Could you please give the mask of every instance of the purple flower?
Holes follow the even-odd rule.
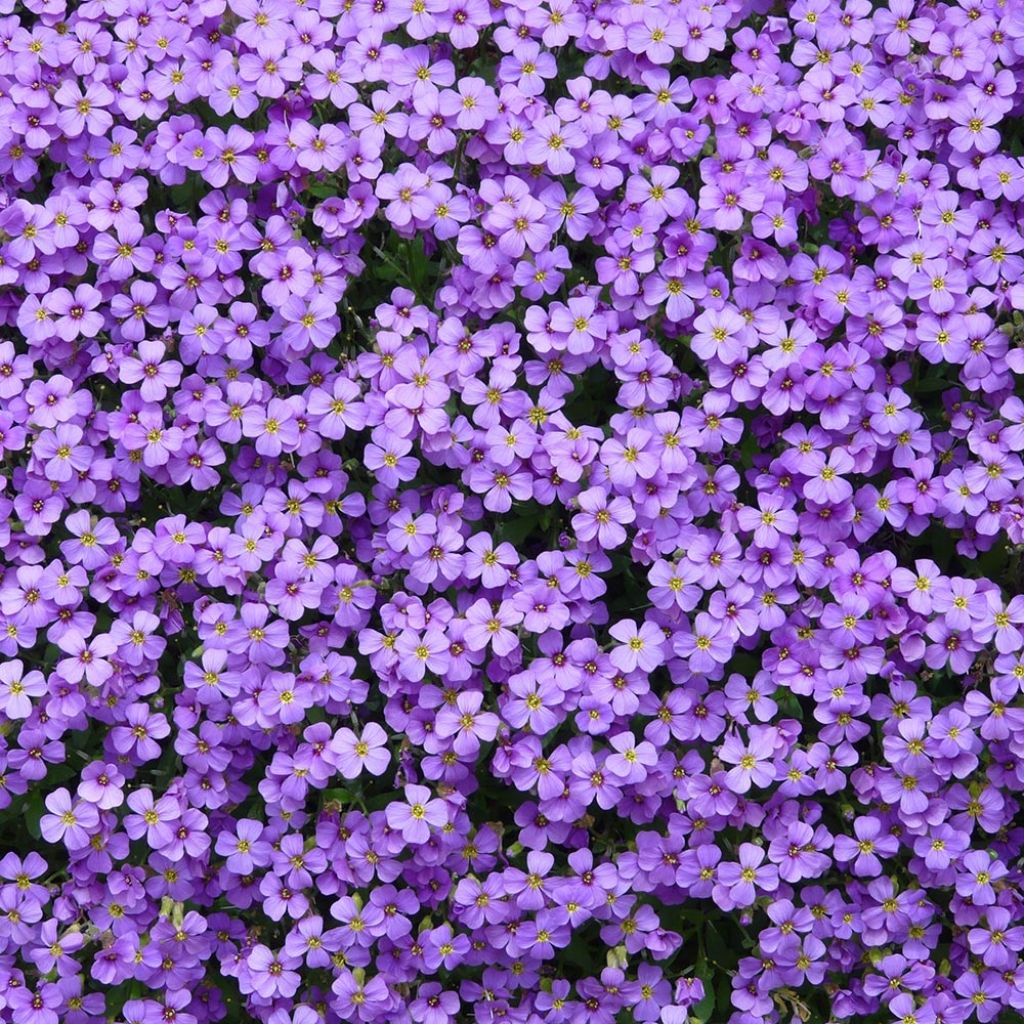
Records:
[[[0,1004],[15,1024],[209,1022],[240,1016],[265,1024],[512,1019],[544,1024],[707,1017],[749,1024],[776,1018],[995,1021],[1024,1011],[1019,871],[1024,611],[1014,560],[1024,540],[1024,406],[1020,399],[1024,165],[1015,153],[1024,20],[1014,5],[802,0],[764,14],[763,5],[489,5],[482,0],[236,1],[170,5],[27,0],[0,11],[0,817],[11,851],[0,859]]]
[[[19,660],[11,660],[0,664],[0,710],[10,721],[28,718],[32,711],[32,699],[42,696],[46,691],[46,683],[41,673],[37,671],[25,672],[23,663]]]
[[[767,893],[775,891],[779,884],[778,871],[774,866],[763,864],[766,856],[765,850],[751,843],[742,843],[738,851],[738,861],[723,861],[717,868],[717,883],[715,887],[716,896],[732,907],[741,907],[753,905],[759,891]]]
[[[279,953],[275,953],[263,944],[257,944],[251,950],[245,960],[245,987],[264,998],[293,995],[300,986],[300,976],[293,968],[299,966],[299,961],[293,957]]]
[[[431,792],[427,787],[416,785],[408,785],[404,787],[405,800],[390,802],[385,809],[389,827],[401,832],[403,839],[410,843],[423,844],[429,839],[431,827],[441,827],[448,819],[448,813],[442,800],[431,798]]]
[[[364,770],[375,776],[382,775],[390,762],[390,755],[386,749],[387,734],[378,724],[371,722],[366,725],[362,732],[361,736],[346,728],[339,729],[332,738],[330,746],[335,756],[338,771],[345,779],[353,779],[359,776]]]
[[[137,667],[158,659],[166,648],[166,640],[155,634],[160,625],[159,619],[147,611],[135,611],[129,623],[121,619],[114,622],[110,634],[111,638],[116,645],[119,655],[129,664]]]
[[[150,761],[160,756],[161,748],[158,741],[170,734],[170,727],[164,715],[152,711],[149,706],[138,701],[125,708],[125,724],[116,726],[111,733],[111,740],[118,753],[124,755],[132,755],[141,761]]]
[[[56,790],[46,798],[45,805],[48,812],[40,820],[39,827],[44,839],[51,843],[63,842],[70,851],[80,850],[89,845],[92,832],[99,826],[99,813],[92,804],[84,801],[73,801],[70,793],[63,787]]]
[[[77,792],[80,797],[102,810],[107,810],[120,806],[124,801],[123,788],[125,784],[125,778],[115,765],[94,761],[83,770]]]
[[[772,727],[754,726],[749,731],[749,740],[745,745],[736,734],[728,734],[718,754],[721,760],[734,766],[727,771],[726,780],[733,792],[744,794],[753,786],[766,786],[775,778],[775,770],[772,763],[775,751],[775,731]]]

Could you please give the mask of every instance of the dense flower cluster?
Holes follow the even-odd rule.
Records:
[[[0,0],[0,979],[3,1024],[201,1024],[255,1020],[265,1024],[531,1024],[1019,1021],[1024,1010],[1024,595],[1024,347],[1024,1],[706,0]]]

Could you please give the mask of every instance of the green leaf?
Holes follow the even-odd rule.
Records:
[[[713,973],[706,961],[702,960],[697,963],[695,974],[703,982],[705,993],[704,997],[696,1004],[691,1007],[689,1012],[690,1020],[702,1024],[710,1020],[715,1008],[715,987],[713,983]]]
[[[729,945],[716,927],[708,921],[704,934],[705,946],[708,959],[713,965],[730,964],[735,960],[735,952],[731,951]]]
[[[38,790],[32,790],[25,798],[25,806],[24,815],[26,828],[30,836],[37,840],[41,839],[40,821],[45,810],[43,794]]]
[[[543,534],[543,513],[539,511],[533,511],[522,514],[515,514],[515,508],[509,513],[507,518],[502,519],[496,533],[499,540],[508,542],[515,546],[521,545],[534,533]]]

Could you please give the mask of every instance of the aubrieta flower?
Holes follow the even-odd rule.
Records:
[[[0,6],[0,828],[0,1017],[18,1024],[258,1021],[262,1024],[649,1021],[999,1021],[1024,1013],[1020,792],[1024,782],[1024,608],[1018,571],[1024,536],[1024,167],[1018,137],[1024,20],[1017,0],[804,0],[774,8],[732,0],[602,4],[397,0],[368,3],[205,0],[195,5],[33,1]]]

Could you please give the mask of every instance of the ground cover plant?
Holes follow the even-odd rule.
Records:
[[[1024,235],[1024,0],[795,0],[0,0],[0,1022],[7,1024],[378,1024],[530,1024],[1021,1021],[1024,1010],[1024,595]]]

